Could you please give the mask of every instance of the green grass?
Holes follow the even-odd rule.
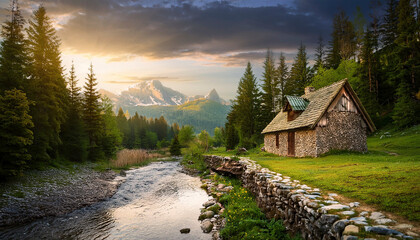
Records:
[[[225,207],[223,215],[226,219],[226,225],[221,231],[221,236],[225,239],[265,239],[269,240],[280,239],[292,239],[287,233],[285,228],[280,220],[268,220],[263,212],[259,209],[253,196],[246,189],[242,187],[239,180],[220,176],[216,174],[213,177],[213,181],[217,183],[222,183],[228,186],[233,186],[233,189],[227,194],[221,196],[219,200]],[[296,240],[301,238],[292,238]]]
[[[374,205],[380,209],[403,216],[410,220],[420,221],[420,125],[403,131],[382,130],[367,139],[369,153],[333,152],[317,158],[298,158],[280,157],[275,155],[254,150],[249,151],[247,156],[256,161],[262,166],[291,177],[311,186],[338,193],[355,200]],[[228,155],[233,153],[227,153],[220,149],[216,149],[208,154]]]

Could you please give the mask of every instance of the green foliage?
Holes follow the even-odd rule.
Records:
[[[411,99],[410,90],[409,84],[404,81],[401,81],[396,94],[398,98],[395,104],[393,113],[392,117],[394,121],[395,127],[402,128],[410,126],[419,122],[419,117],[420,107],[418,103],[416,104],[415,100]]]
[[[41,6],[34,12],[27,29],[27,42],[29,62],[30,79],[28,82],[28,87],[26,91],[29,99],[35,101],[35,105],[31,108],[30,115],[31,115],[35,126],[34,131],[34,142],[30,149],[31,154],[34,160],[40,162],[47,162],[57,157],[57,151],[61,141],[59,136],[61,124],[64,122],[67,97],[68,93],[66,87],[62,71],[60,52],[60,41],[57,36],[51,20],[46,14],[45,8]]]
[[[61,126],[60,139],[61,137],[62,143],[60,149],[60,153],[67,159],[71,161],[78,162],[83,161],[87,159],[87,154],[88,140],[83,120],[81,111],[82,107],[81,89],[77,85],[78,80],[76,79],[74,65],[72,64],[68,81],[69,102],[69,106],[67,109],[67,117],[65,122]]]
[[[195,137],[193,127],[189,125],[185,125],[184,127],[183,125],[179,132],[178,136],[181,146],[187,146]]]
[[[27,98],[25,93],[20,90],[13,89],[5,91],[3,96],[0,95],[0,153],[1,151],[0,159],[0,177],[6,177],[20,174],[31,159],[31,156],[28,152],[27,147],[31,145],[33,140],[33,134],[32,129],[34,126],[30,115],[28,114],[31,102]]]
[[[290,87],[288,66],[287,66],[285,57],[282,52],[280,55],[279,64],[277,70],[277,87],[275,90],[275,95],[277,99],[278,104],[278,108],[282,109],[284,105],[285,101],[285,97],[286,95],[290,95]]]
[[[261,98],[262,105],[261,106],[261,117],[260,122],[261,120],[262,125],[266,126],[274,117],[277,109],[275,98],[276,96],[274,95],[277,88],[277,84],[276,75],[277,75],[276,71],[273,57],[273,53],[269,50],[267,50],[267,54],[264,63],[264,69],[262,82],[261,89],[262,89]],[[252,69],[248,70],[248,65],[243,78],[246,79],[253,77]],[[250,64],[248,62],[248,64],[250,69]],[[252,74],[251,77],[247,75]],[[240,86],[237,90],[239,91]]]
[[[136,111],[149,118],[158,118],[162,116],[172,125],[175,123],[180,126],[189,125],[193,127],[196,134],[204,130],[208,132],[212,135],[215,127],[219,127],[224,125],[226,121],[226,116],[230,108],[231,107],[214,101],[204,99],[200,99],[177,106],[144,106],[126,107],[129,113],[133,115]],[[171,139],[173,135],[168,138]]]
[[[100,103],[99,101],[100,97],[98,92],[96,88],[97,80],[93,71],[93,65],[91,64],[84,88],[85,89],[83,103],[83,117],[87,134],[89,139],[88,152],[88,158],[93,161],[98,160],[103,157],[100,144],[100,138],[102,134],[102,124]]]
[[[355,54],[356,50],[356,36],[353,24],[349,20],[344,11],[342,11],[335,15],[333,25],[333,30],[331,35],[332,39],[329,44],[330,45],[327,53],[326,62],[326,67],[336,69],[340,64],[341,60],[348,60],[352,58]]]
[[[120,147],[122,142],[122,134],[118,128],[115,114],[113,111],[113,106],[112,102],[109,98],[105,97],[101,99],[102,104],[101,108],[102,112],[101,115],[102,129],[102,133],[101,140],[102,150],[104,151],[105,157],[110,158],[114,157],[117,151]]]
[[[170,154],[173,156],[180,156],[181,154],[181,146],[178,139],[178,138],[177,134],[172,140],[170,147]]]
[[[214,130],[214,137],[213,146],[216,147],[224,146],[226,143],[225,139],[226,139],[224,135],[225,135],[225,131],[223,127],[222,128],[216,127]]]
[[[308,58],[306,52],[306,47],[301,43],[300,47],[299,47],[297,55],[293,64],[290,72],[289,89],[290,94],[299,96],[303,94],[304,92],[304,88],[310,83],[312,79],[312,75],[310,67],[308,65]]]
[[[251,193],[241,186],[239,180],[227,179],[216,176],[215,178],[220,182],[234,187],[229,193],[221,197],[220,201],[226,208],[223,214],[226,219],[226,225],[221,231],[221,236],[225,239],[273,239],[291,239],[280,220],[267,220],[264,213],[259,209],[254,198]]]
[[[350,84],[354,87],[353,83],[360,81],[357,76],[358,69],[358,64],[353,60],[347,60],[341,62],[337,69],[328,69],[320,68],[310,84],[317,89],[327,86],[333,83],[341,80],[347,78]]]
[[[25,22],[20,12],[19,6],[17,4],[12,6],[10,19],[5,22],[2,26],[1,38],[3,38],[0,47],[0,91],[9,90],[15,88],[20,89],[24,89],[25,82],[27,75],[26,69],[28,65],[28,59],[27,54],[26,41],[23,30]]]
[[[198,140],[201,148],[204,149],[204,152],[207,152],[211,143],[211,138],[208,132],[204,130],[202,130],[200,134],[197,137]]]
[[[203,151],[197,143],[191,143],[189,147],[186,150],[184,155],[183,153],[183,158],[181,162],[181,164],[185,167],[189,169],[193,169],[203,173],[207,171],[207,166],[204,161],[204,157],[202,156],[203,152]]]

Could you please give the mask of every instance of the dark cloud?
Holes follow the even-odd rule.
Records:
[[[72,14],[72,16],[59,32],[63,42],[63,46],[76,52],[102,55],[115,56],[109,61],[120,61],[134,55],[145,56],[151,58],[167,58],[187,56],[199,54],[221,55],[233,52],[243,52],[223,57],[232,63],[238,59],[261,57],[263,49],[295,50],[302,41],[309,50],[313,49],[320,34],[328,36],[331,30],[331,20],[334,14],[340,7],[348,9],[355,8],[358,4],[366,6],[363,0],[350,1],[338,0],[326,0],[314,1],[296,0],[294,7],[280,5],[256,7],[242,7],[236,5],[221,1],[212,2],[207,1],[200,7],[195,5],[190,1],[168,1],[171,7],[153,6],[145,7],[135,0],[43,0],[44,4],[52,15]]]

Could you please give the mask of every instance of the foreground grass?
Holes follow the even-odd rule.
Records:
[[[324,190],[337,192],[343,195],[378,207],[383,210],[404,216],[410,220],[420,221],[420,125],[404,131],[381,131],[368,138],[368,153],[335,152],[318,158],[296,158],[280,157],[275,155],[254,150],[250,151],[248,155],[251,159],[256,160],[259,164],[272,170],[289,176],[311,186],[318,187]],[[222,148],[208,153],[211,154],[230,155],[233,153],[226,153]]]
[[[223,215],[226,219],[226,225],[221,231],[221,236],[225,239],[239,240],[242,239],[265,239],[269,240],[280,239],[292,239],[287,233],[285,228],[280,220],[268,220],[263,212],[259,209],[253,196],[245,188],[241,187],[240,181],[237,179],[228,178],[219,176],[217,174],[213,176],[213,180],[219,183],[222,183],[229,186],[233,186],[233,189],[229,193],[222,196],[219,200],[225,207]],[[293,239],[301,239],[297,237]]]

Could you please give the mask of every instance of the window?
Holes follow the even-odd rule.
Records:
[[[279,148],[279,133],[276,133],[276,147]]]

